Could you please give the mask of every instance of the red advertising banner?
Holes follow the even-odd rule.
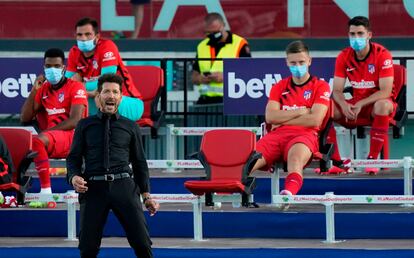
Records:
[[[207,8],[216,8],[221,9],[232,31],[248,38],[294,38],[299,37],[312,38],[345,37],[347,32],[347,22],[349,18],[358,14],[366,14],[371,19],[374,37],[414,36],[414,2],[410,0],[378,0],[374,1],[326,0],[206,0],[204,5],[199,5],[200,1],[152,0],[151,4],[145,6],[144,22],[139,38],[203,38],[203,18],[207,13]],[[82,1],[60,0],[30,0],[10,1],[0,0],[0,38],[16,38],[21,39],[44,38],[62,39],[74,37],[74,25],[80,17],[91,16],[104,24],[103,18],[109,25],[118,23],[110,15],[104,14],[101,20],[101,1],[97,0]],[[116,4],[116,16],[131,16],[131,6],[128,0],[119,0]],[[103,4],[116,0],[102,0]],[[132,27],[125,32],[127,37]],[[109,36],[109,31],[103,33]]]

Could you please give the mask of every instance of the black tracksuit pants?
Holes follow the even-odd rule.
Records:
[[[151,242],[146,222],[139,197],[139,190],[132,178],[123,178],[111,182],[103,181],[90,181],[87,183],[88,189],[87,193],[79,194],[80,212],[80,222],[79,245],[80,253],[82,258],[96,258],[100,248],[104,225],[105,225],[110,208],[120,222],[124,229],[129,243],[139,258],[152,258]]]

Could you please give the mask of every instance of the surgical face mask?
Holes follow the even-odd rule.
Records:
[[[59,68],[51,67],[49,68],[45,68],[44,70],[45,76],[47,80],[48,81],[53,85],[54,85],[58,84],[61,80],[63,76],[63,68]]]
[[[300,65],[296,66],[289,66],[290,71],[294,77],[301,78],[301,77],[305,76],[308,71],[308,66],[306,65]]]
[[[89,52],[95,49],[95,45],[96,47],[94,40],[96,39],[90,39],[92,40],[80,41],[82,40],[77,40],[77,45],[79,49],[83,52]]]
[[[208,37],[212,43],[218,43],[223,37],[223,33],[220,31],[216,32],[213,32],[209,34],[208,33]]]
[[[362,50],[366,47],[367,43],[367,38],[363,37],[349,37],[350,45],[354,50],[358,52]]]

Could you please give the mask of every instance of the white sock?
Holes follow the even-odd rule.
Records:
[[[46,187],[48,188],[41,188],[41,189],[40,193],[45,194],[51,194],[52,192],[51,187]]]

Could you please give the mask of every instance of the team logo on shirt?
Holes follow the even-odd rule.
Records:
[[[64,93],[62,92],[61,93],[60,92],[58,96],[58,100],[61,104],[64,100],[66,98],[64,97]]]
[[[331,93],[329,92],[324,92],[323,95],[320,96],[320,98],[328,101],[330,100],[330,97]]]
[[[368,72],[372,74],[375,72],[375,65],[373,64],[368,64]]]
[[[103,61],[107,61],[116,59],[115,58],[114,53],[110,51],[109,51],[105,53],[104,53],[102,62]]]
[[[97,70],[98,68],[98,62],[95,60],[93,60],[93,68]]]
[[[312,90],[306,90],[303,95],[303,96],[305,100],[309,100],[310,99],[312,94]]]
[[[75,93],[77,94],[73,97],[76,98],[86,98],[86,94],[84,90],[80,89]]]
[[[387,69],[392,67],[393,65],[393,63],[391,59],[386,59],[383,64],[382,69]]]

